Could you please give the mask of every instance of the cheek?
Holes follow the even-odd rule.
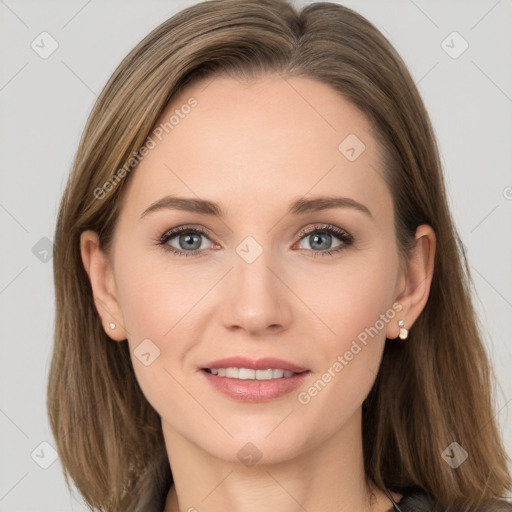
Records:
[[[171,410],[180,405],[180,389],[173,376],[179,379],[175,362],[181,361],[191,340],[179,335],[188,318],[187,313],[200,296],[200,290],[194,288],[182,272],[165,270],[161,267],[149,263],[149,257],[139,259],[133,255],[118,264],[119,283],[118,294],[127,333],[130,355],[137,380],[146,399],[159,414],[166,410]]]
[[[185,265],[177,263],[175,258],[141,252],[137,253],[136,248],[119,246],[119,257],[116,262],[116,277],[118,296],[127,333],[133,367],[142,390],[149,402],[159,411],[158,404],[163,400],[166,404],[170,399],[168,395],[170,387],[180,388],[171,376],[181,371],[180,366],[187,353],[197,342],[194,329],[201,314],[201,301],[219,278],[211,268],[199,268],[195,265]],[[149,356],[141,356],[149,352]]]
[[[388,317],[395,312],[392,308],[394,288],[396,281],[397,264],[392,250],[376,246],[374,249],[359,253],[354,252],[337,266],[326,266],[307,273],[301,273],[295,289],[316,314],[324,325],[325,337],[331,347],[341,350],[354,339],[364,340],[366,332],[369,340],[375,338],[384,339],[387,325],[392,319]],[[383,323],[381,315],[387,316],[387,323]],[[306,281],[304,275],[308,276]]]
[[[132,252],[130,257],[120,257],[116,270],[116,280],[119,284],[118,289],[118,297],[127,330],[134,338],[146,337],[158,339],[163,339],[195,306],[212,285],[212,278],[207,276],[199,276],[193,265],[182,265],[171,256],[167,259],[165,254],[159,255],[153,253],[150,258],[147,254]]]
[[[316,288],[310,288],[305,302],[314,305],[311,309],[318,312],[323,324],[318,327],[325,330],[326,335],[317,337],[319,350],[322,354],[323,367],[319,369],[320,381],[316,388],[323,391],[323,386],[331,389],[326,393],[318,392],[324,396],[317,403],[331,400],[335,403],[344,403],[350,408],[359,406],[370,391],[378,371],[385,343],[387,326],[398,319],[396,310],[392,307],[394,298],[393,294],[396,277],[396,263],[392,251],[384,256],[386,250],[376,250],[346,260],[346,265],[341,265],[338,271],[321,274],[317,271],[315,276]]]

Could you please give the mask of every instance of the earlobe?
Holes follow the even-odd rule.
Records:
[[[396,299],[402,306],[399,316],[404,325],[400,326],[397,321],[388,337],[393,339],[399,337],[400,333],[400,328],[405,327],[408,332],[423,310],[427,302],[433,277],[434,269],[434,262],[436,246],[436,238],[435,233],[431,226],[425,224],[418,227],[415,234],[416,244],[409,259],[405,275],[401,276],[402,280],[405,284],[401,293]]]
[[[93,231],[89,230],[81,233],[80,242],[80,246],[82,261],[90,282],[95,305],[103,326],[108,336],[116,341],[124,341],[127,337],[121,310],[117,298],[112,268],[108,257],[100,247],[98,234]]]

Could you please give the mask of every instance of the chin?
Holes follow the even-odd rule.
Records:
[[[280,433],[276,430],[272,431],[278,423],[274,423],[271,429],[266,428],[252,429],[251,433],[230,431],[235,437],[227,439],[223,436],[224,442],[220,441],[208,446],[203,445],[203,449],[219,459],[235,463],[241,463],[249,467],[254,465],[282,463],[292,460],[308,449],[307,444],[313,444],[311,439],[307,442],[302,436],[290,435],[290,432],[283,429]]]

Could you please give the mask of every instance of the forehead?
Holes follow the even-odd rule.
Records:
[[[242,205],[246,210],[261,211],[263,206],[277,205],[284,209],[283,201],[305,195],[342,195],[372,204],[379,203],[381,207],[391,206],[389,193],[381,175],[382,171],[378,147],[366,118],[354,106],[328,85],[308,78],[269,75],[248,82],[222,77],[198,82],[175,95],[150,135],[155,143],[134,171],[125,199],[131,209],[141,212],[153,201],[166,194],[196,196],[224,204],[228,212]]]

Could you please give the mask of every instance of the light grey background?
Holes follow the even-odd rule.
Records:
[[[1,340],[0,375],[0,511],[86,511],[78,495],[75,499],[67,492],[58,459],[45,470],[40,466],[52,463],[52,448],[43,442],[54,446],[46,414],[46,390],[54,324],[52,261],[45,261],[45,250],[52,239],[58,205],[86,118],[102,87],[121,59],[143,36],[175,12],[196,2],[69,0],[65,2],[0,0],[0,151],[1,173],[0,202],[1,247],[0,276],[0,318]],[[365,15],[383,31],[406,61],[420,89],[438,136],[452,211],[467,251],[477,291],[476,303],[487,337],[486,341],[499,381],[496,412],[510,455],[512,451],[512,148],[512,2],[504,0],[461,1],[403,0],[370,2],[359,0],[342,3]],[[454,59],[441,47],[444,40],[455,30],[469,43],[469,49]],[[30,47],[45,30],[58,42],[58,49],[45,60]],[[463,41],[452,35],[443,46],[453,54],[462,48]]]

